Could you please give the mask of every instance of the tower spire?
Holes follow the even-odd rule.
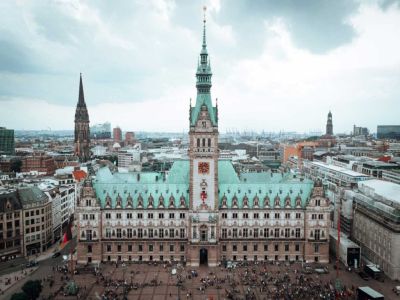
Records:
[[[86,106],[84,96],[83,86],[82,79],[82,73],[80,73],[80,78],[79,91],[78,106]]]
[[[206,12],[207,8],[205,5],[203,8],[204,15],[203,16],[203,37],[202,50],[206,52],[207,52],[206,35]]]
[[[206,38],[206,8],[204,5],[203,10],[204,14],[203,19],[203,39],[202,46],[200,54],[200,59],[197,66],[196,79],[196,83],[197,93],[196,102],[195,106],[191,110],[192,114],[190,118],[191,122],[191,126],[194,126],[198,119],[199,113],[203,106],[206,106],[211,119],[213,125],[217,126],[216,113],[216,108],[212,106],[211,96],[210,89],[211,91],[212,81],[211,82],[212,75],[209,57],[208,56]]]

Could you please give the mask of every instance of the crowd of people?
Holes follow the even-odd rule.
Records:
[[[95,297],[105,300],[129,299],[129,293],[133,290],[139,290],[148,287],[156,288],[162,285],[171,299],[193,299],[193,294],[204,295],[204,299],[233,299],[237,300],[270,299],[337,299],[337,295],[343,299],[354,299],[355,287],[342,286],[338,289],[337,284],[329,277],[309,271],[310,267],[303,267],[299,264],[291,265],[248,264],[237,264],[233,267],[205,268],[194,269],[180,264],[163,264],[159,269],[153,269],[152,276],[143,276],[142,272],[152,272],[152,266],[160,266],[155,263],[148,267],[141,266],[137,268],[123,263],[115,263],[111,265],[103,265],[99,268],[88,267],[73,271],[77,276],[90,273],[95,279],[96,291],[102,291]],[[57,266],[54,271],[61,273],[62,281],[67,282],[72,276],[66,266]],[[164,273],[165,282],[160,281],[157,274]],[[89,295],[90,286],[86,294]],[[75,277],[78,283],[79,278]]]

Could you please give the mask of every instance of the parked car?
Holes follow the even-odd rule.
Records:
[[[361,271],[358,273],[361,278],[367,281],[371,278],[365,273],[366,272]]]

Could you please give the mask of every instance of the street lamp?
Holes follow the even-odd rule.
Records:
[[[126,286],[125,277],[126,269],[127,267],[125,263],[123,262],[121,266],[122,266],[123,270],[123,299],[127,299],[126,296]]]

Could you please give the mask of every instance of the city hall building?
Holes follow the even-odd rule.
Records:
[[[203,42],[196,74],[197,96],[195,106],[189,109],[189,141],[188,159],[175,161],[168,173],[143,172],[123,173],[113,172],[107,167],[99,169],[96,174],[85,181],[77,204],[78,232],[77,261],[81,263],[107,261],[182,261],[194,267],[202,264],[214,266],[224,260],[243,261],[299,261],[328,263],[329,240],[329,200],[324,196],[323,187],[310,180],[297,177],[290,173],[236,173],[230,161],[219,159],[218,140],[218,106],[213,106],[210,93],[212,73],[206,45],[206,29],[204,20]]]

